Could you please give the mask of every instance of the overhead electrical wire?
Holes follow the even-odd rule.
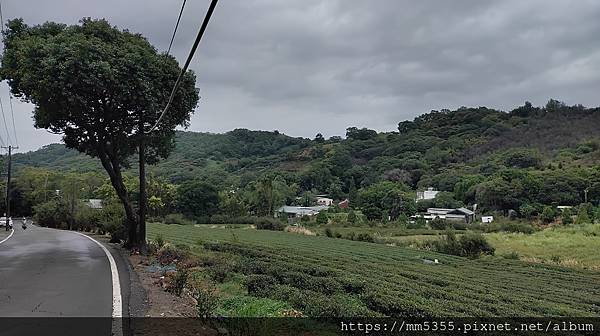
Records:
[[[12,122],[13,128],[13,133],[15,144],[18,148],[19,144],[19,143],[16,130],[16,126],[15,122],[13,106],[12,101],[12,95],[10,92],[10,88],[9,90],[9,103],[11,115]]]
[[[6,134],[7,142],[9,145],[13,143],[12,142],[8,128],[5,115],[2,100],[0,96],[0,113],[2,116],[4,127]]]
[[[14,116],[14,111],[12,101],[12,95],[9,88],[8,90],[9,96],[9,103],[11,115],[12,124],[14,139],[14,143],[10,140],[10,135],[6,121],[6,119],[3,108],[1,98],[0,99],[0,108],[6,132],[7,140],[9,144],[18,146],[18,141]],[[4,23],[2,7],[2,0],[0,0],[0,30],[2,34],[2,39],[4,39],[4,34],[5,32],[4,27]]]
[[[168,49],[167,54],[170,54],[171,49],[179,26],[186,3],[186,0],[183,0],[182,6],[180,12],[174,29],[173,34],[170,41]]]
[[[192,60],[198,46],[206,29],[213,12],[217,4],[218,0],[211,0],[209,7],[203,22],[198,33],[195,41],[184,65],[178,77],[172,90],[168,101],[166,105],[158,119],[154,125],[150,129],[147,133],[149,133],[156,129],[164,117],[174,98],[177,90],[178,89],[182,79],[186,72]]]

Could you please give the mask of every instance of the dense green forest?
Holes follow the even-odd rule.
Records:
[[[220,198],[213,205],[193,214],[209,216],[220,212],[232,212],[236,215],[255,214],[268,215],[275,207],[288,203],[310,203],[311,195],[326,193],[338,200],[349,198],[352,207],[360,209],[371,219],[412,213],[417,210],[408,206],[416,191],[430,186],[445,192],[426,204],[440,207],[478,204],[483,211],[506,211],[512,208],[525,218],[541,214],[545,206],[578,205],[585,202],[597,203],[600,199],[600,109],[566,105],[558,100],[550,100],[544,107],[535,107],[528,103],[507,112],[482,107],[435,111],[417,117],[413,120],[399,122],[397,132],[379,132],[365,128],[349,127],[345,136],[326,139],[319,134],[313,139],[295,138],[276,132],[237,129],[223,134],[177,132],[175,150],[169,158],[149,168],[151,178],[173,185],[193,184]],[[55,172],[104,173],[98,161],[57,144],[51,144],[36,151],[13,156],[17,179],[25,167],[36,167]],[[131,186],[135,184],[135,169],[130,168]]]

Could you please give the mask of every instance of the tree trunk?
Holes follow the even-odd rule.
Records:
[[[134,210],[126,188],[123,182],[122,175],[119,166],[115,159],[110,160],[107,154],[103,152],[99,156],[102,164],[109,176],[112,185],[125,210],[126,218],[126,224],[128,235],[127,240],[124,246],[127,248],[132,248],[138,244],[137,233],[137,228],[138,218]]]

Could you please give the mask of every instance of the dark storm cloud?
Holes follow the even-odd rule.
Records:
[[[434,109],[484,105],[508,110],[528,100],[541,105],[551,97],[591,106],[598,105],[596,97],[600,81],[600,45],[597,38],[600,34],[600,1],[509,0],[505,1],[412,1],[382,0],[368,1],[346,0],[333,1],[309,0],[296,1],[256,0],[237,1],[221,0],[192,66],[197,73],[202,99],[190,126],[192,130],[217,132],[239,127],[282,131],[291,135],[312,137],[317,131],[328,135],[343,134],[346,127],[355,125],[384,130],[394,129],[397,122]],[[82,17],[105,17],[114,25],[144,34],[160,50],[166,50],[181,1],[137,0],[130,1],[34,0],[6,0],[5,15],[24,17],[27,22],[40,23],[47,20],[74,23]],[[191,0],[187,6],[172,53],[181,61],[185,58],[209,1]],[[19,112],[18,123],[28,148],[39,146],[49,140],[32,134],[30,114]],[[26,111],[31,108],[21,104],[18,109]]]

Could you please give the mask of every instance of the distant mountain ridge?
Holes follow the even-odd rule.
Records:
[[[306,172],[320,165],[326,165],[330,173],[342,180],[350,178],[346,173],[364,167],[360,180],[372,174],[372,179],[377,179],[388,170],[399,169],[411,172],[415,185],[423,175],[434,175],[472,161],[491,160],[506,151],[516,148],[534,149],[546,158],[551,158],[564,149],[577,147],[587,140],[600,138],[600,109],[580,106],[569,106],[552,99],[545,107],[534,107],[527,103],[508,113],[483,107],[435,111],[417,117],[413,120],[400,122],[397,132],[386,132],[378,133],[370,129],[349,128],[345,139],[334,137],[327,140],[319,137],[313,140],[288,136],[275,131],[252,131],[245,129],[238,129],[221,134],[186,132],[177,132],[175,149],[169,158],[150,168],[151,173],[167,178],[176,183],[195,178],[205,178],[220,183],[236,182],[272,170],[287,172]],[[98,161],[58,144],[51,144],[32,152],[14,155],[15,167],[31,166],[68,171],[103,171]],[[350,157],[350,162],[335,162],[340,155]],[[588,157],[584,162],[594,162],[593,157]],[[316,186],[308,182],[307,188]]]

